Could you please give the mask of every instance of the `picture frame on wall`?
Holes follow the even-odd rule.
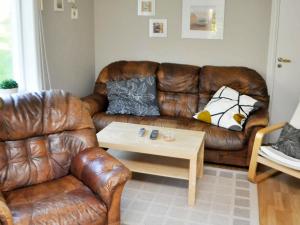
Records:
[[[167,36],[167,19],[150,19],[149,22],[149,37],[153,38],[157,37],[162,38],[166,38]]]
[[[60,12],[64,11],[64,0],[54,0],[54,11],[56,11]]]
[[[225,0],[182,0],[182,38],[205,39],[223,39],[224,27],[225,5]]]
[[[138,0],[138,16],[155,16],[155,0]]]

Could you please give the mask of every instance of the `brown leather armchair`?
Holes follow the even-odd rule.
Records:
[[[78,224],[85,225],[120,225],[120,202],[122,190],[126,182],[130,177],[130,171],[114,158],[98,147],[94,126],[89,114],[84,105],[79,99],[61,91],[49,91],[38,93],[32,93],[0,99],[0,220],[0,224],[33,225],[42,224],[61,225],[59,224],[70,225]]]

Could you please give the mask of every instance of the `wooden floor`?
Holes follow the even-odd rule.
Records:
[[[260,225],[300,225],[300,180],[290,176],[282,173],[279,173],[258,184],[259,210],[260,208]],[[206,164],[217,167],[246,171],[246,169],[237,167],[223,166],[214,164],[210,164],[206,163]],[[259,170],[265,170],[265,168],[260,166]]]
[[[287,175],[281,173],[265,180],[258,184],[259,205],[260,211],[260,225],[300,225],[300,180]]]

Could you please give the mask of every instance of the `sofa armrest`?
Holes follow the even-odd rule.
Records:
[[[13,225],[13,220],[11,212],[7,205],[5,200],[1,192],[0,193],[0,224],[5,225]]]
[[[131,178],[131,173],[124,165],[100,148],[89,148],[79,153],[73,160],[71,166],[71,173],[85,184],[99,196],[105,203],[109,210],[113,200],[114,192],[121,186],[125,184],[127,180]]]
[[[95,93],[86,97],[82,98],[82,100],[85,104],[87,108],[90,113],[91,116],[98,112],[102,112],[106,110],[108,102],[107,97],[103,96],[105,95],[101,95],[99,94]]]
[[[264,127],[268,126],[269,122],[269,114],[267,109],[265,108],[264,108],[255,112],[251,115],[247,121],[246,125],[245,126],[245,132],[247,136],[251,135],[253,128],[258,127]]]

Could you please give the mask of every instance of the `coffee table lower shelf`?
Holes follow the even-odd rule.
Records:
[[[119,150],[115,150],[109,149],[108,153],[115,157],[125,165],[133,172],[166,177],[180,179],[189,181],[189,205],[193,206],[195,202],[195,181],[192,181],[191,176],[194,177],[194,173],[191,174],[191,167],[190,160],[175,158],[154,155],[123,151]],[[203,174],[203,160],[197,169],[197,177],[201,177]]]
[[[141,173],[147,174],[167,177],[181,179],[185,180],[189,180],[189,164],[188,160],[178,159],[166,157],[152,155],[148,155],[144,154],[114,150],[110,149],[108,152],[119,160],[131,170],[131,171]]]

